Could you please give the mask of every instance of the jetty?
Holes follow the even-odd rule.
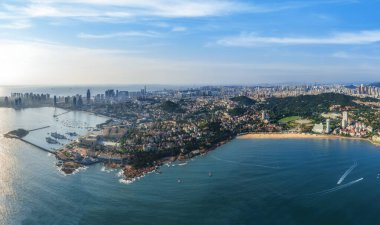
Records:
[[[47,149],[43,147],[30,142],[22,138],[17,138],[20,140],[37,148],[41,150],[52,154],[56,154],[56,152],[52,150]]]
[[[24,137],[28,135],[29,133],[30,132],[45,129],[51,127],[49,126],[46,126],[38,128],[29,130],[21,129],[16,130],[8,132],[7,134],[4,134],[4,137],[9,138],[17,139],[22,141],[35,147],[41,150],[49,153],[56,154],[55,151],[53,151],[49,149],[43,147],[30,142],[24,139]]]
[[[44,129],[51,127],[49,126],[43,126],[45,127],[35,128],[37,129],[28,130],[28,132],[31,132]]]
[[[68,111],[66,111],[62,113],[53,115],[54,118],[55,116],[55,118],[68,113],[71,112],[70,110]]]

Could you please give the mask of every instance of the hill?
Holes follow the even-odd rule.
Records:
[[[231,100],[241,105],[248,106],[250,106],[256,104],[256,101],[246,96],[237,96],[239,97],[234,97],[229,100]]]
[[[165,101],[161,106],[162,110],[163,110],[170,113],[180,113],[184,112],[184,111],[179,104],[175,103],[171,101]]]
[[[370,86],[379,87],[380,89],[380,82],[374,82],[376,83],[371,83]]]
[[[285,117],[294,116],[308,117],[329,111],[330,105],[353,106],[358,105],[352,101],[357,98],[350,96],[341,94],[331,93],[326,93],[318,95],[306,95],[293,97],[279,98],[271,98],[267,100],[267,104],[262,107],[271,112],[271,118],[277,120],[281,119]]]

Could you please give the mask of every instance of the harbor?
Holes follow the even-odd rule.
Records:
[[[56,152],[52,150],[47,149],[43,147],[30,142],[22,138],[19,138],[19,140],[35,147],[41,150],[52,154],[56,154]]]
[[[35,127],[31,124],[19,129],[13,130],[3,134],[4,137],[13,139],[17,139],[39,150],[56,155],[57,151],[61,149],[66,145],[75,142],[81,137],[86,135],[92,130],[96,129],[97,125],[105,122],[105,119],[85,112],[76,112],[64,110],[56,108],[41,108],[37,109],[28,109],[24,110],[24,114],[28,114],[35,118],[37,124],[41,124],[41,127]],[[89,161],[88,164],[94,163]],[[36,116],[41,115],[43,116]]]
[[[48,149],[44,147],[33,143],[23,138],[26,136],[31,132],[46,129],[50,127],[51,126],[43,126],[45,127],[41,127],[29,130],[21,129],[16,130],[8,132],[7,134],[4,134],[5,137],[10,138],[17,139],[23,142],[33,146],[43,151],[50,153],[55,154],[55,151],[51,150]]]

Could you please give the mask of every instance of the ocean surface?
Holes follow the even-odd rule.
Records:
[[[380,224],[380,148],[366,142],[351,140],[245,140],[237,139],[207,154],[182,163],[162,167],[162,174],[150,174],[130,184],[121,183],[118,170],[107,170],[101,165],[92,166],[74,175],[66,176],[59,172],[55,166],[56,161],[54,157],[34,147],[17,140],[6,139],[0,136],[0,224],[12,225],[25,224],[45,225],[138,224],[180,224],[199,225],[248,224],[263,225],[276,224],[281,225],[312,224],[357,225]],[[0,134],[19,128],[33,128],[48,125],[53,127],[30,134],[29,141],[43,143],[48,132],[63,129],[79,132],[86,132],[85,127],[91,127],[105,119],[87,113],[73,112],[65,114],[57,120],[53,119],[54,112],[53,108],[30,109],[17,111],[0,108]],[[63,124],[77,124],[81,126],[68,127]]]

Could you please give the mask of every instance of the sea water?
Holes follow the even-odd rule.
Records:
[[[151,173],[130,183],[120,182],[120,174],[118,170],[106,172],[102,165],[94,165],[74,175],[65,176],[57,170],[55,157],[18,140],[0,137],[0,224],[33,224],[37,225],[52,224],[84,224],[204,224],[255,224],[260,225],[279,224],[326,224],[345,225],[356,224],[360,225],[380,223],[380,178],[380,148],[363,141],[345,140],[302,139],[298,140],[246,140],[236,139],[203,156],[196,157],[185,164],[174,162],[173,166],[161,168],[162,174]],[[47,133],[55,131],[62,133],[61,119],[75,121],[93,126],[106,119],[82,112],[70,112],[57,121],[53,118],[55,108],[42,108],[17,111],[10,109],[0,109],[0,134],[19,128],[33,128],[45,125],[52,125],[48,129],[29,134],[28,140],[44,143]],[[349,172],[339,186],[336,182],[356,163],[356,167]],[[87,132],[79,128],[75,132]]]

